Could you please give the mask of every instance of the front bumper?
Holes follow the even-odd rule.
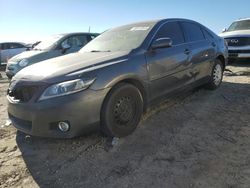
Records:
[[[33,102],[21,103],[13,101],[10,97],[7,96],[8,100],[8,111],[9,117],[15,127],[19,130],[25,133],[30,135],[46,137],[63,138],[70,138],[78,136],[84,133],[88,133],[93,131],[98,127],[100,120],[100,116],[101,108],[104,98],[109,90],[108,88],[101,90],[95,91],[90,89],[73,94],[55,98],[50,99],[38,102]],[[69,122],[70,126],[70,130],[68,132],[64,132],[60,131],[56,124],[61,121],[65,121]]]
[[[234,59],[239,59],[250,58],[250,46],[238,47],[233,47],[229,46],[228,48],[229,58]]]

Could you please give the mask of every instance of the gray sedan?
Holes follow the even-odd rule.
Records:
[[[219,87],[222,81],[223,72],[227,63],[227,47],[223,39],[219,37],[203,25],[193,21],[184,19],[165,19],[160,20],[136,23],[115,28],[105,32],[90,42],[77,53],[56,58],[33,65],[22,70],[13,78],[8,91],[8,111],[9,117],[16,128],[28,134],[40,136],[69,138],[89,132],[98,127],[107,135],[113,137],[120,137],[127,136],[135,130],[144,111],[152,104],[168,95],[184,89],[191,88],[203,85],[213,90]]]

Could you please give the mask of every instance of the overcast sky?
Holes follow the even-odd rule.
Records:
[[[136,0],[127,1],[111,0],[102,1],[94,0],[43,0],[0,0],[0,41],[14,41],[31,42],[41,40],[49,35],[70,32],[77,32],[81,31],[86,32],[90,26],[92,32],[101,32],[109,28],[133,22],[153,19],[174,17],[179,18],[187,18],[195,20],[205,25],[218,34],[224,28],[229,26],[231,22],[239,18],[250,17],[250,0],[211,0],[207,1],[197,0],[174,0],[170,1],[166,0],[146,0],[142,1]]]

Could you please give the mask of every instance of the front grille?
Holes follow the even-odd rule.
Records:
[[[225,39],[227,42],[229,47],[230,46],[245,46],[250,45],[250,37],[232,37],[231,38],[227,38]]]
[[[250,50],[230,50],[227,52],[232,53],[250,53]]]
[[[35,86],[21,86],[23,87],[15,88],[13,91],[9,90],[8,91],[8,95],[14,99],[15,100],[19,100],[21,102],[27,102],[33,97],[36,92],[38,88]]]

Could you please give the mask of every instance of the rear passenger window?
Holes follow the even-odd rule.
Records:
[[[173,43],[173,45],[177,45],[183,43],[184,43],[184,37],[179,24],[176,22],[169,22],[171,23],[167,23],[161,27],[159,31],[158,31],[156,35],[156,39],[161,38],[165,38],[167,37],[172,39]]]
[[[202,30],[204,35],[206,39],[213,39],[214,37],[206,30],[204,29]]]
[[[23,48],[25,47],[21,44],[17,43],[10,43],[9,46],[10,49]]]
[[[9,49],[13,49],[17,48],[16,44],[14,43],[9,43]]]
[[[10,44],[8,43],[3,43],[2,46],[2,50],[5,50],[10,49]]]
[[[23,44],[17,43],[16,42],[17,48],[25,48],[25,46]]]
[[[191,42],[203,40],[205,39],[203,34],[199,25],[192,23],[187,22],[183,22],[182,25],[183,26],[185,35],[188,41]]]

